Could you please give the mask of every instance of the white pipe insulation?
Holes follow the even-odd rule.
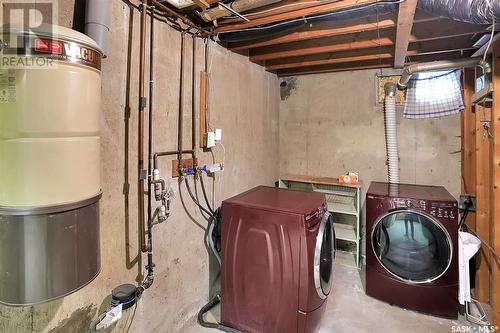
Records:
[[[389,183],[400,183],[399,156],[398,148],[397,129],[396,98],[396,92],[397,88],[395,83],[387,83],[385,86],[385,102],[384,100],[385,108],[385,125],[386,143],[387,153],[388,175],[388,179]]]

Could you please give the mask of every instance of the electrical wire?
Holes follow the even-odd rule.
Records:
[[[292,23],[301,22],[307,22],[309,20],[321,18],[358,11],[362,9],[370,8],[375,6],[375,7],[379,4],[399,4],[407,0],[398,0],[396,1],[378,1],[364,6],[344,9],[327,13],[315,15],[307,17],[303,17],[286,21],[284,21],[270,25],[254,27],[225,31],[219,34],[239,32],[257,31],[275,28]]]
[[[490,253],[497,259],[495,260],[500,260],[500,255],[496,253],[495,249],[490,245],[479,237],[476,232],[471,229],[466,223],[465,226],[469,232],[473,234],[476,237],[488,248]]]
[[[126,333],[128,333],[132,325],[136,315],[137,307],[138,300],[136,300],[136,302],[134,306],[134,309],[131,320],[126,331]]]
[[[492,24],[491,35],[486,49],[483,56],[483,61],[487,61],[486,60],[487,55],[492,43],[495,31],[495,15],[494,15],[490,0],[488,3],[490,8],[490,12],[492,17]]]
[[[219,194],[221,198],[221,202],[222,200],[222,194],[224,175],[224,169],[223,171],[226,155],[226,150],[224,145],[220,142],[216,142],[216,145],[220,146],[222,150],[222,156],[221,160],[222,166],[222,170],[220,171],[219,184]]]
[[[215,213],[210,204],[208,198],[204,183],[202,173],[201,171],[199,174],[199,177],[201,185],[202,191],[204,198],[205,201],[209,211],[212,213],[212,216],[215,216]]]
[[[465,207],[464,212],[461,217],[458,227],[459,230],[461,230],[464,223],[469,212],[470,206],[471,208],[473,204],[469,199],[464,202],[465,203]]]

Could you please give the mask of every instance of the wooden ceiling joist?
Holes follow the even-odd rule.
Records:
[[[369,60],[382,59],[391,59],[394,55],[392,47],[385,47],[381,48],[375,48],[364,50],[358,50],[343,52],[336,52],[328,54],[324,54],[301,57],[289,58],[266,61],[266,69],[270,71],[281,69],[323,65],[332,64],[339,64],[349,62],[361,62]],[[475,48],[469,47],[470,41],[462,39],[454,40],[453,38],[447,41],[438,43],[434,41],[430,46],[423,42],[415,43],[411,50],[407,50],[407,56],[415,57],[419,57],[449,53],[462,54],[467,51],[469,55]]]
[[[307,40],[357,33],[368,31],[373,31],[378,29],[382,30],[396,27],[397,17],[393,14],[383,16],[379,17],[378,23],[377,18],[372,16],[370,17],[338,22],[323,22],[304,27],[294,32],[283,35],[246,42],[239,42],[229,43],[228,48],[233,51],[239,51],[241,50],[288,43]],[[434,21],[439,21],[440,17],[435,17],[424,14],[418,14],[415,19],[415,23],[426,23]]]
[[[241,29],[253,27],[265,24],[309,16],[310,15],[318,14],[349,8],[366,5],[377,2],[377,0],[344,0],[321,4],[316,6],[297,10],[280,14],[272,15],[251,20],[250,22],[246,22],[221,26],[215,30],[217,33]]]
[[[298,68],[284,69],[277,70],[278,77],[291,76],[324,73],[345,71],[359,70],[368,69],[389,68],[393,67],[393,60],[387,60],[376,59],[362,62],[355,62],[333,65],[311,66],[302,67]],[[469,51],[463,54],[458,53],[454,54],[444,54],[423,56],[418,62],[423,61],[446,60],[451,60],[470,56],[473,51]],[[404,64],[409,65],[417,62],[412,60]]]
[[[398,23],[397,21],[396,40],[395,48],[394,67],[397,68],[401,68],[404,66],[406,54],[408,47],[410,39],[417,2],[417,0],[407,0],[400,3],[399,6]]]
[[[344,71],[356,70],[367,69],[384,68],[388,68],[392,67],[392,61],[382,60],[372,60],[361,63],[357,62],[351,63],[347,63],[333,66],[329,65],[305,67],[288,69],[280,70],[277,71],[277,75],[280,77],[288,76],[303,75],[325,73]]]
[[[281,69],[292,68],[333,64],[339,64],[349,62],[359,62],[377,59],[388,59],[393,58],[393,51],[392,47],[385,47],[383,48],[376,48],[365,50],[358,50],[339,52],[301,57],[280,59],[266,62],[266,69],[271,71]]]
[[[266,66],[266,70],[273,70],[289,68],[294,68],[312,66],[322,65],[329,64],[335,64],[353,62],[360,62],[379,59],[392,59],[394,54],[387,52],[389,53],[379,53],[371,55],[362,55],[349,57],[339,58],[333,58],[325,60],[310,61],[306,61],[295,63],[291,63],[272,65]]]
[[[395,46],[394,31],[387,30],[377,36],[372,32],[367,32],[324,39],[319,39],[315,41],[306,41],[286,44],[279,46],[270,46],[251,50],[249,58],[253,61],[259,61],[302,56],[316,54],[336,52],[350,50],[389,46]],[[438,30],[430,23],[426,23],[418,26],[410,36],[409,41],[410,44],[428,41],[453,39],[461,37],[470,42],[470,37],[476,35],[485,33],[484,26],[468,25],[464,25],[456,23],[451,23],[447,24],[445,29]],[[467,42],[466,47],[470,47],[473,43]],[[441,49],[438,44],[436,49]]]
[[[350,50],[371,48],[381,46],[394,45],[394,32],[386,30],[378,35],[372,31],[340,36],[336,37],[324,38],[320,40],[315,40],[291,43],[277,46],[271,46],[250,50],[250,61],[256,61],[269,60],[274,59],[301,56]]]
[[[307,27],[298,31],[282,36],[258,40],[250,42],[230,43],[228,47],[231,50],[235,51],[272,45],[283,44],[287,43],[320,38],[349,34],[388,28],[395,27],[396,21],[394,18],[390,18],[384,19],[378,22],[372,18],[365,18],[351,22],[353,24],[346,27],[345,23],[338,23],[330,28],[322,28],[328,25],[323,23],[314,25],[313,28]]]
[[[285,0],[278,3],[274,3],[268,6],[260,7],[244,12],[245,16],[252,20],[263,17],[291,12],[296,10],[308,8],[316,6],[322,1],[324,3],[325,1],[323,0],[300,2],[292,0]],[[241,19],[234,17],[227,17],[219,20],[219,26],[227,25],[235,23],[240,23]],[[336,0],[330,0],[331,3]]]

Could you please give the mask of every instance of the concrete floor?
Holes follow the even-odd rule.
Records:
[[[346,266],[336,265],[335,271],[333,292],[328,299],[328,304],[318,333],[345,332],[368,333],[385,332],[412,333],[435,332],[452,332],[453,325],[467,325],[465,318],[461,316],[456,320],[448,320],[434,317],[402,309],[377,300],[366,295],[361,280],[360,271]]]
[[[351,333],[368,333],[387,332],[410,333],[453,332],[453,326],[470,326],[463,316],[459,316],[458,320],[447,320],[417,313],[399,308],[377,300],[365,295],[360,272],[354,268],[336,264],[334,272],[334,285],[333,290],[328,300],[327,308],[321,323],[319,333],[346,332]],[[215,332],[214,330],[204,329],[198,326],[193,326],[189,333]]]

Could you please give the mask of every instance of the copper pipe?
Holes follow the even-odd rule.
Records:
[[[142,0],[141,7],[140,43],[139,74],[139,90],[138,113],[138,219],[139,229],[140,245],[142,253],[148,251],[145,240],[145,226],[144,183],[145,178],[144,161],[144,111],[146,106],[145,87],[144,81],[145,73],[145,44],[146,34],[147,0]]]
[[[212,35],[212,33],[200,27],[194,23],[186,17],[178,13],[155,0],[152,0],[151,3],[161,10],[167,14],[175,17],[179,19],[185,24],[189,26],[191,28],[198,30],[201,34],[202,37],[206,37]]]
[[[182,167],[182,161],[183,139],[183,89],[184,59],[185,37],[185,33],[183,31],[181,34],[180,65],[180,69],[179,90],[179,101],[178,124],[178,164],[180,170]]]
[[[158,152],[154,154],[154,167],[155,169],[158,168],[158,158],[162,156],[170,156],[177,155],[179,154],[178,150],[173,150],[175,151]],[[195,154],[194,150],[184,150],[183,149],[182,154],[191,154],[194,160],[195,158]]]
[[[192,148],[191,148],[195,153],[196,143],[196,103],[195,99],[196,95],[195,93],[196,87],[196,38],[194,35],[192,38],[192,85],[191,89],[192,97],[191,101],[192,105],[192,112],[191,116],[192,120]]]
[[[147,270],[149,276],[153,276],[154,265],[152,255],[152,218],[153,220],[152,211],[152,188],[153,184],[151,183],[153,171],[152,167],[153,161],[153,107],[154,74],[154,6],[150,6],[150,28],[149,57],[149,98],[148,131],[148,178],[147,182],[148,186],[147,195],[148,199],[147,222],[147,230],[146,234],[147,238],[148,259]]]

